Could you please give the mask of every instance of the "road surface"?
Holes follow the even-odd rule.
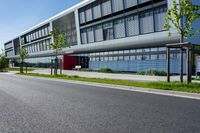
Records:
[[[200,101],[196,100],[181,98],[159,95],[135,92],[125,91],[108,88],[74,84],[64,82],[13,75],[4,74],[0,74],[0,132],[3,133],[200,133]]]

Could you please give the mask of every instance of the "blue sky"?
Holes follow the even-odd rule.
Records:
[[[8,41],[22,32],[39,23],[49,18],[66,9],[79,2],[81,1],[79,0],[0,0],[0,49],[3,48],[3,43],[7,41]]]

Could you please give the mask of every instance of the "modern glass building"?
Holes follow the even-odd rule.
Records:
[[[55,52],[50,47],[52,40],[52,36],[48,35],[53,28],[57,28],[64,32],[69,47],[64,48],[59,54],[64,61],[63,65],[73,63],[68,67],[63,66],[63,68],[70,69],[77,65],[82,65],[91,69],[96,69],[106,67],[119,71],[129,71],[138,72],[152,70],[150,69],[162,70],[166,70],[166,50],[165,45],[171,43],[178,43],[180,38],[175,30],[171,30],[172,37],[168,37],[168,32],[163,27],[166,22],[165,18],[167,10],[171,5],[172,0],[84,0],[78,4],[43,22],[20,34],[20,35],[5,43],[5,53],[8,58],[11,59],[13,64],[17,66],[19,49],[24,48],[28,51],[29,55],[28,59],[25,60],[31,66],[50,67],[50,62]],[[172,64],[171,62],[171,73],[179,73],[179,49],[172,49],[171,54]],[[199,36],[187,41],[198,44],[200,43]],[[198,22],[194,26],[199,29],[199,22]]]

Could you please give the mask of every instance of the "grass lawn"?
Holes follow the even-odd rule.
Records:
[[[8,68],[8,71],[20,71],[20,68]],[[27,68],[27,71],[31,72],[32,71],[37,69],[35,68]],[[23,69],[25,73],[26,69],[26,68],[24,67]]]
[[[125,80],[106,79],[94,78],[86,78],[77,76],[59,75],[56,76],[47,74],[39,74],[29,73],[27,74],[23,74],[21,75],[29,76],[44,77],[49,78],[62,79],[69,80],[84,81],[89,82],[102,83],[116,85],[120,85],[136,87],[151,88],[155,89],[168,90],[179,91],[195,93],[200,93],[200,83],[193,83],[189,84],[177,82],[173,82],[169,83],[165,82],[141,82]]]

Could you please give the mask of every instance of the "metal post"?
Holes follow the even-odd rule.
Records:
[[[167,82],[170,82],[170,49],[171,48],[167,47]]]
[[[191,71],[192,65],[192,51],[189,45],[187,48],[187,82],[188,84],[191,83],[191,74],[192,72],[191,73],[192,69]]]
[[[180,81],[183,82],[183,49],[181,47],[180,52]]]
[[[51,58],[51,76],[53,73],[53,61],[52,63],[53,60]]]
[[[28,70],[27,69],[28,66],[25,62],[26,66],[26,75],[27,73]]]
[[[62,65],[62,59],[60,59],[60,73],[62,76],[62,67],[63,63]]]

